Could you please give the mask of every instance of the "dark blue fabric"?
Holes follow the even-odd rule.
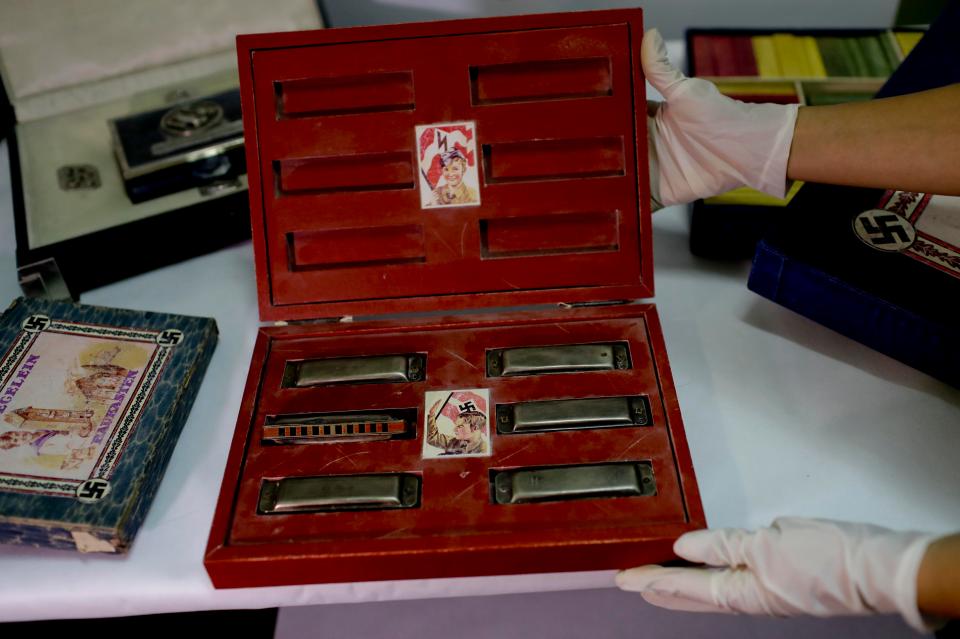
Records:
[[[881,296],[872,294],[810,264],[794,258],[764,240],[759,243],[748,283],[751,290],[863,344],[954,386],[960,387],[960,327],[943,323],[889,302]]]

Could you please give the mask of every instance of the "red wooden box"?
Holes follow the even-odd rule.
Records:
[[[657,314],[653,305],[632,302],[654,294],[644,86],[640,65],[641,10],[613,10],[247,36],[238,39],[260,317],[284,322],[260,330],[204,562],[215,586],[226,587],[620,568],[670,559],[675,537],[705,524]],[[424,457],[426,392],[488,388],[492,417],[497,406],[543,400],[630,396],[646,397],[651,423],[645,426],[518,434],[490,433],[488,457]],[[405,472],[420,478],[418,506],[406,509],[270,514],[258,512],[260,490],[269,479]],[[503,470],[630,461],[651,468],[656,494],[500,505],[493,497],[492,474]],[[413,411],[415,431],[407,439],[272,446],[261,440],[269,416],[389,409]],[[629,348],[630,369],[490,377],[486,359],[493,349],[616,342]],[[418,382],[284,387],[287,362],[411,353],[425,357],[425,375]]]

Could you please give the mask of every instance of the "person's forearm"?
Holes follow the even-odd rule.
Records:
[[[818,107],[804,107],[799,110],[786,176],[791,179],[844,185],[885,188],[948,195],[960,195],[960,83],[946,87],[908,95],[866,102]]]
[[[917,578],[917,593],[918,607],[922,613],[932,616],[948,618],[960,618],[960,532],[934,541],[928,548],[921,563]]]

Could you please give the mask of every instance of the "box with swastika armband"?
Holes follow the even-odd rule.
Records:
[[[94,552],[125,553],[143,521],[197,393],[218,338],[214,319],[115,309],[23,298],[15,300],[0,317],[0,542]]]
[[[707,79],[723,94],[746,103],[798,104],[802,106],[819,106],[869,100],[921,38],[924,30],[912,27],[892,29],[862,28],[770,29],[748,28],[692,28],[686,32],[687,63],[689,75]],[[712,259],[733,260],[746,259],[753,255],[757,242],[776,222],[802,186],[802,182],[794,182],[782,199],[745,187],[693,202],[690,232],[690,250],[695,255]]]
[[[655,304],[644,80],[641,69],[642,11],[631,9],[550,14],[241,36],[238,52],[260,317],[278,323],[260,328],[205,556],[206,569],[217,588],[622,568],[672,559],[677,536],[706,525]]]
[[[960,331],[955,302],[960,296],[960,197],[880,189],[807,184],[758,244],[749,281],[750,289],[827,327],[954,386],[960,387]],[[949,3],[875,97],[888,98],[960,83],[960,3]]]

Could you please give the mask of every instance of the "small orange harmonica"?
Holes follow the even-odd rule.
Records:
[[[412,417],[401,414],[368,414],[346,413],[341,414],[268,417],[263,429],[263,441],[270,443],[322,443],[352,441],[365,441],[402,438],[412,433],[411,425],[414,423]]]

